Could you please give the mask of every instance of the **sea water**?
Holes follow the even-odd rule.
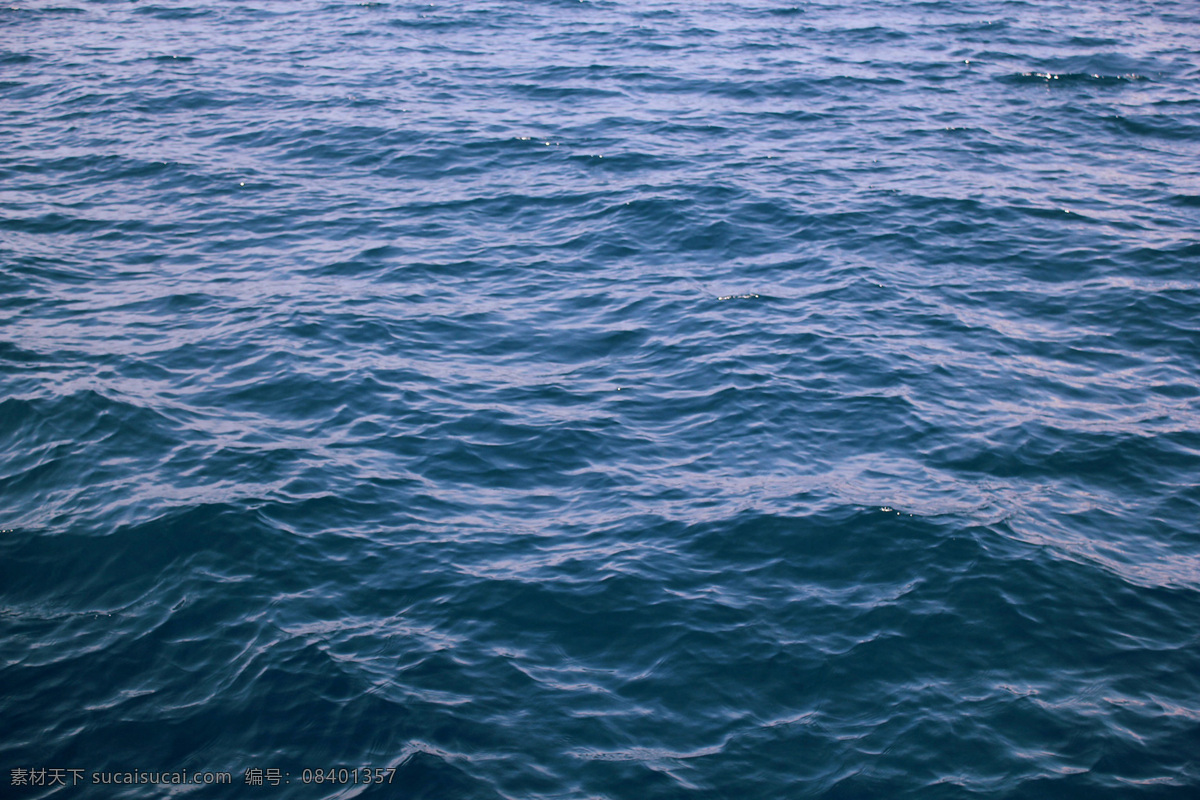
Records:
[[[0,13],[0,792],[5,797],[241,797],[607,800],[674,798],[1197,798],[1200,779],[1200,9],[1192,2],[550,0],[447,2],[9,0]]]

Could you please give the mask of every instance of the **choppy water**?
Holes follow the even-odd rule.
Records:
[[[237,3],[11,2],[0,14],[0,781],[5,796],[538,798],[1197,797],[1200,775],[1200,13],[1192,2],[605,2],[355,3],[312,0]],[[228,770],[236,787],[90,786],[96,771]],[[303,784],[306,769],[394,767],[392,785]],[[78,787],[22,787],[17,769],[84,769]],[[278,769],[289,787],[245,787],[247,769]]]

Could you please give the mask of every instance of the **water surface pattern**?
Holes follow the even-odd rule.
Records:
[[[0,775],[5,797],[366,797],[553,800],[693,798],[1196,798],[1200,778],[1200,10],[1193,2],[764,2],[548,0],[419,3],[10,1],[0,12]],[[93,785],[96,772],[227,770],[234,786]],[[14,769],[84,769],[77,787],[20,786]],[[394,769],[391,785],[304,779],[337,767]],[[246,787],[250,769],[277,769],[287,785]]]

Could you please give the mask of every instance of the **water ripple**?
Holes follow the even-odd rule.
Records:
[[[279,769],[299,796],[526,797],[1192,796],[1197,786],[1200,451],[1197,244],[1200,20],[1186,4],[964,2],[878,5],[493,0],[469,6],[293,0],[269,5],[14,3],[0,10],[0,180],[0,675],[5,783],[13,796],[44,796],[20,770],[222,770],[243,787],[251,769]],[[312,769],[391,769],[385,785],[315,778]],[[148,797],[181,789],[109,784],[105,796]],[[196,796],[226,796],[228,789],[194,784]]]

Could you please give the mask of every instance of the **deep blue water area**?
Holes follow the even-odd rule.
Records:
[[[1200,7],[1190,0],[769,2],[574,0],[447,2],[5,0],[0,36],[0,797],[239,797],[593,800],[848,798],[1200,798]],[[135,772],[229,772],[232,785],[98,784]]]

